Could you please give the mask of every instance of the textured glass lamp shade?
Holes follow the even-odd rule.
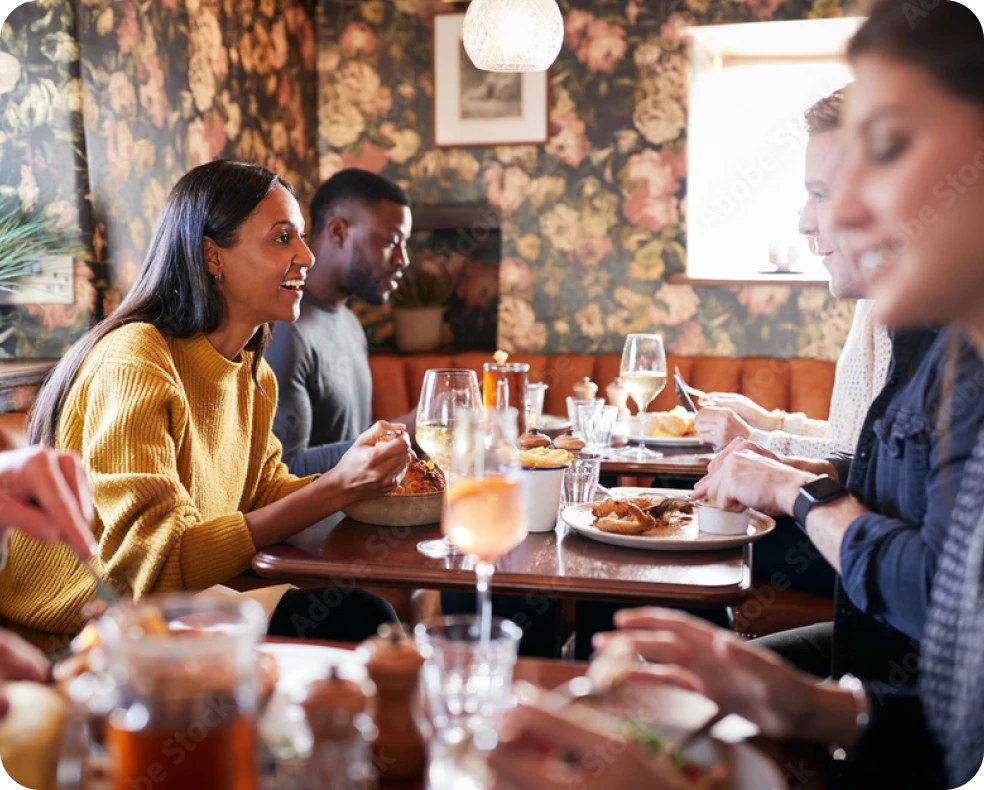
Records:
[[[559,53],[564,37],[563,17],[555,0],[472,0],[465,15],[462,30],[463,43],[468,56],[477,68],[489,71],[509,72],[542,71],[548,69]]]

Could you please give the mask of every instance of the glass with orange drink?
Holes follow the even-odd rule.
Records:
[[[485,411],[469,411],[454,427],[450,483],[442,521],[442,533],[460,550],[476,558],[477,587],[483,634],[487,634],[491,623],[491,604],[489,584],[494,571],[494,562],[520,544],[528,534],[520,472],[517,426],[517,409],[492,409]]]

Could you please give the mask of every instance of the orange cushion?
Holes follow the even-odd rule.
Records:
[[[826,420],[835,369],[834,363],[815,360],[789,360],[764,358],[682,357],[670,354],[667,358],[669,374],[677,366],[686,380],[696,388],[707,391],[737,392],[747,395],[768,409],[779,408],[792,412],[801,411],[814,418]],[[465,352],[456,355],[422,354],[404,356],[375,355],[370,358],[374,384],[373,412],[376,417],[392,417],[404,414],[417,403],[425,371],[437,367],[458,367],[474,370],[482,383],[482,365],[492,357],[486,352]],[[567,415],[566,400],[576,383],[588,375],[599,387],[599,395],[604,397],[606,386],[619,375],[620,354],[567,354],[545,355],[515,354],[510,359],[530,364],[530,381],[542,381],[550,385],[545,397],[544,412],[550,414]],[[671,380],[651,405],[649,410],[668,410],[678,404]]]

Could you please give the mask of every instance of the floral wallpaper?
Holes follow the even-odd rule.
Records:
[[[672,353],[687,354],[837,357],[849,327],[854,305],[833,300],[825,289],[782,286],[702,287],[668,284],[667,276],[685,272],[688,54],[680,30],[689,25],[840,15],[840,0],[559,0],[565,21],[565,44],[550,74],[550,137],[545,146],[436,149],[433,145],[432,19],[436,13],[460,12],[462,7],[431,0],[325,0],[319,8],[319,100],[320,176],[325,179],[342,167],[357,166],[381,172],[407,187],[414,202],[471,204],[486,201],[502,212],[502,254],[498,292],[498,345],[509,350],[532,352],[618,352],[628,331],[662,330]],[[387,335],[388,308],[362,311],[362,318],[377,335]]]
[[[14,8],[0,32],[0,191],[18,197],[24,210],[40,209],[59,218],[58,225],[66,231],[78,227],[81,243],[91,240],[91,218],[88,175],[85,164],[79,49],[74,33],[76,16],[70,3],[37,1]],[[88,260],[75,261],[75,304],[63,305],[0,306],[0,359],[15,357],[57,357],[89,325],[95,313],[97,293],[92,282],[106,273],[92,264],[91,246]]]
[[[452,336],[481,314],[485,339],[496,316],[498,346],[525,351],[618,351],[626,331],[660,330],[675,353],[836,357],[849,325],[852,306],[832,300],[822,289],[761,286],[698,288],[666,282],[685,268],[687,74],[689,64],[679,30],[688,24],[835,15],[841,0],[560,0],[566,26],[565,47],[550,74],[550,139],[545,146],[438,149],[433,147],[431,26],[434,14],[462,8],[432,0],[128,0],[35,0],[14,10],[0,32],[0,189],[59,217],[66,227],[79,227],[89,253],[76,263],[75,304],[0,308],[0,356],[58,356],[87,326],[117,305],[139,269],[157,213],[171,184],[190,167],[216,157],[252,158],[282,173],[296,185],[303,205],[320,180],[349,165],[381,171],[406,186],[417,203],[492,204],[501,213],[501,264],[469,268],[447,255],[446,266],[459,266],[455,299],[462,307],[448,323]],[[391,331],[384,311],[363,310],[366,323],[383,339]]]
[[[0,132],[15,141],[16,162],[3,145],[2,182],[30,197],[33,181],[52,184],[50,200],[86,195],[91,260],[77,263],[75,306],[7,308],[0,315],[8,323],[1,350],[23,356],[59,355],[91,322],[114,309],[137,275],[157,216],[171,186],[189,168],[216,158],[239,158],[258,162],[286,177],[296,188],[303,206],[317,188],[316,39],[314,0],[83,0],[36,0],[17,9],[4,24],[0,50]],[[75,150],[80,166],[75,183],[63,178]],[[67,221],[76,221],[76,207],[67,205]]]

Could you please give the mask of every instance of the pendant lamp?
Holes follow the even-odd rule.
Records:
[[[563,19],[556,0],[472,0],[466,12],[462,28],[463,46],[476,68],[489,71],[510,72],[544,71],[553,63],[559,53],[564,37]]]

